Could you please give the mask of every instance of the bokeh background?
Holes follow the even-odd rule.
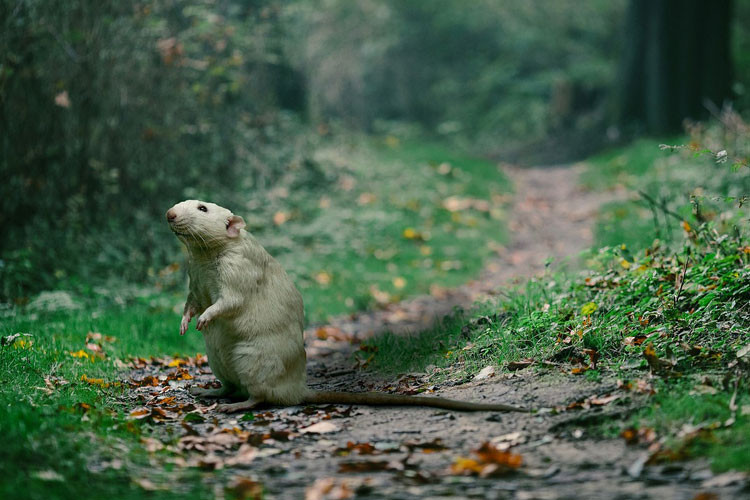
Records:
[[[371,306],[380,271],[405,278],[390,290],[420,291],[406,273],[388,253],[391,240],[438,237],[441,232],[417,227],[421,220],[436,228],[445,214],[424,209],[439,191],[436,180],[459,152],[492,161],[454,159],[467,167],[476,186],[498,161],[527,165],[566,163],[644,135],[668,136],[682,132],[685,121],[721,115],[722,109],[747,110],[750,103],[750,1],[540,0],[443,0],[408,2],[389,0],[173,0],[105,2],[82,0],[3,0],[0,4],[0,299],[24,304],[41,291],[59,288],[86,294],[123,289],[124,284],[164,287],[182,285],[180,249],[162,221],[165,209],[186,197],[212,200],[245,216],[251,229],[292,272],[302,288],[349,282],[353,275],[332,272],[326,261],[358,264],[357,275],[371,271],[371,278],[329,298],[349,310]],[[465,254],[455,249],[435,260],[433,274],[419,280],[455,284],[478,269],[484,249]],[[430,255],[432,246],[415,247],[409,261]],[[501,196],[510,189],[500,182],[483,196]],[[471,226],[457,240],[472,245]]]

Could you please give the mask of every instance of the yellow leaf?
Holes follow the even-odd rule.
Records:
[[[325,271],[319,271],[314,277],[315,281],[318,283],[322,285],[327,285],[331,283],[332,278],[330,274]]]
[[[187,364],[187,360],[175,358],[166,366],[171,367],[178,367],[184,364]]]
[[[687,221],[682,221],[681,224],[682,227],[685,232],[689,232],[691,231],[691,227]]]
[[[399,138],[396,137],[392,135],[388,135],[385,139],[385,142],[387,146],[391,148],[395,148],[399,146],[400,142]]]
[[[83,350],[78,350],[80,351],[73,352],[69,352],[70,355],[77,358],[84,358],[89,359],[90,355]]]
[[[84,374],[83,374],[80,379],[82,381],[87,383],[91,385],[95,385],[104,388],[109,387],[110,384],[105,382],[103,379],[97,378],[91,378]]]
[[[451,472],[454,474],[460,474],[471,473],[480,474],[484,467],[475,460],[469,458],[465,458],[459,457],[455,461],[451,468]]]
[[[13,348],[16,349],[24,349],[31,348],[33,342],[29,340],[19,339],[21,340],[16,340],[13,344]]]
[[[630,268],[631,264],[630,262],[625,259],[620,260],[620,264],[623,268],[628,269]]]
[[[589,303],[583,305],[581,309],[582,314],[588,316],[590,315],[597,310],[598,306],[597,304],[593,302],[589,302]]]
[[[420,234],[414,229],[409,227],[410,228],[405,228],[403,231],[403,237],[407,239],[418,239],[420,238]]]

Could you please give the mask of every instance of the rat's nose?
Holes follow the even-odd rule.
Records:
[[[172,222],[176,219],[177,215],[176,211],[175,210],[171,208],[166,213],[166,215],[168,222]]]

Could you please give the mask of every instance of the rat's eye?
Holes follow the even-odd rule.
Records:
[[[203,205],[199,205],[199,206],[197,207],[199,211],[206,212],[208,211],[207,207]]]

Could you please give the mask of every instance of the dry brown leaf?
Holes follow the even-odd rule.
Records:
[[[508,363],[507,368],[510,370],[520,370],[532,365],[535,361],[531,358],[526,358],[521,360],[515,361]]]
[[[236,477],[230,485],[225,490],[232,495],[237,500],[261,500],[263,497],[263,488],[262,484],[252,479],[241,477]]]
[[[350,480],[346,479],[338,481],[333,478],[321,478],[316,480],[314,484],[307,488],[305,494],[305,500],[343,500],[353,498],[355,493]]]
[[[236,454],[227,458],[223,464],[226,466],[249,465],[258,455],[258,449],[246,443],[243,443],[238,450]]]
[[[373,472],[392,470],[400,470],[404,467],[398,467],[398,462],[382,461],[344,461],[339,463],[339,473],[350,473]]]
[[[337,455],[345,456],[355,452],[360,455],[369,455],[380,454],[371,443],[356,443],[348,440],[346,447],[338,448],[333,452]]]
[[[354,337],[350,334],[334,326],[328,325],[318,328],[315,333],[315,334],[318,339],[325,340],[330,339],[336,341],[351,341]]]
[[[477,449],[472,452],[479,458],[476,460],[459,456],[451,467],[451,473],[459,475],[477,475],[481,477],[490,477],[504,475],[512,472],[519,468],[523,462],[521,455],[507,451],[501,450],[497,448],[490,442],[485,442]]]
[[[652,371],[659,371],[671,368],[673,367],[673,363],[667,360],[659,358],[656,353],[653,347],[653,343],[649,343],[643,351],[643,355],[647,361],[647,362]]]

